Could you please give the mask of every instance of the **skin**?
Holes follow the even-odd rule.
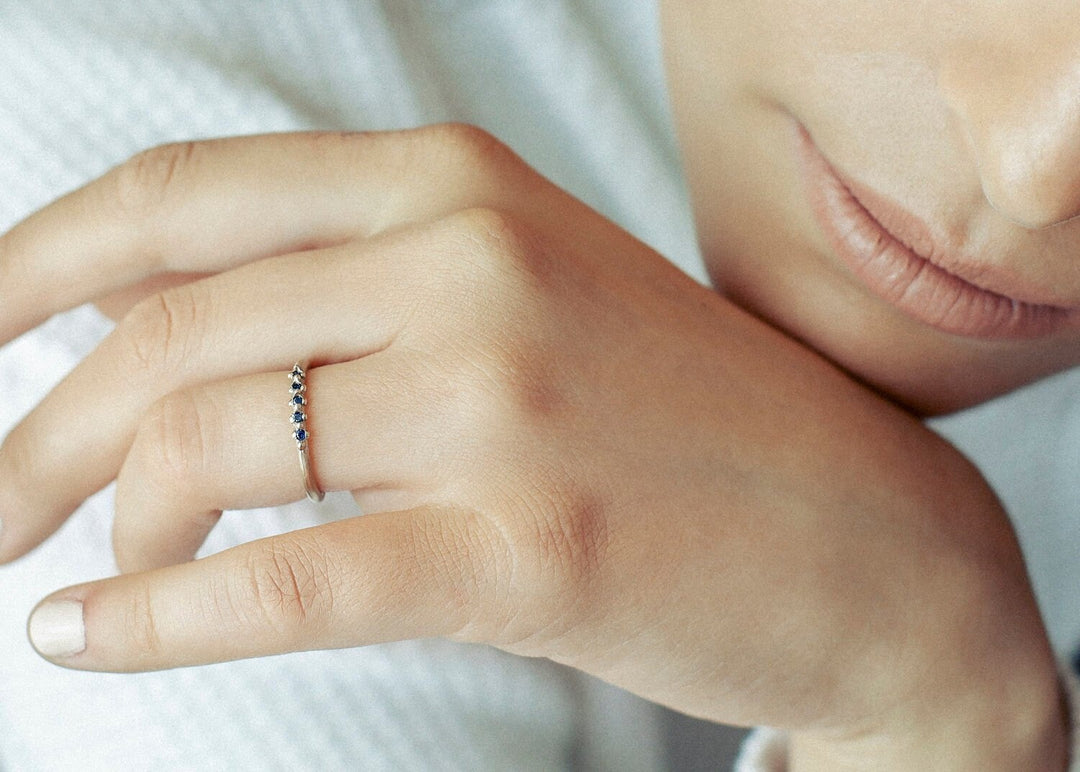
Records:
[[[976,267],[1053,293],[1062,305],[1080,305],[1080,158],[1080,8],[1070,2],[893,3],[831,2],[693,2],[674,0],[663,5],[669,78],[701,239],[712,277],[727,296],[821,352],[875,388],[923,413],[944,412],[972,404],[1080,362],[1080,335],[1075,331],[1036,341],[989,341],[949,335],[912,319],[871,294],[833,252],[812,214],[792,146],[794,121],[801,121],[831,164],[902,205],[936,229],[943,242],[960,247]]]
[[[988,396],[976,376],[1003,367],[997,391],[1069,363],[1075,340],[1002,345],[947,339],[871,304],[829,259],[768,143],[784,141],[781,112],[749,83],[715,83],[707,60],[730,3],[691,23],[674,3],[666,10],[675,100],[688,157],[710,159],[718,141],[703,127],[694,93],[737,107],[709,124],[745,152],[708,160],[693,183],[711,268],[734,302],[689,281],[657,254],[538,176],[491,136],[460,125],[378,135],[291,135],[175,145],[149,151],[35,214],[0,239],[1,337],[7,340],[64,308],[94,299],[123,317],[114,332],[11,433],[0,449],[1,560],[13,560],[45,539],[87,495],[116,479],[115,548],[122,576],[61,590],[42,603],[80,604],[86,646],[48,657],[66,667],[127,672],[422,636],[446,636],[564,662],[678,709],[717,721],[778,726],[792,731],[794,768],[961,769],[1054,769],[1065,765],[1064,730],[1052,657],[1008,520],[975,469],[907,412],[857,379],[919,409],[947,409]],[[369,515],[189,560],[222,509],[273,505],[304,495],[293,447],[279,440],[285,377],[299,353],[308,357],[313,458],[322,488],[351,491]],[[860,340],[845,340],[836,319],[845,312],[879,320]],[[828,148],[861,147],[838,114]],[[775,3],[776,23],[759,46],[781,45],[787,9]],[[809,105],[824,104],[812,77],[798,87]],[[741,156],[761,162],[755,177],[730,166]],[[722,193],[712,174],[727,174],[740,188]],[[722,217],[733,225],[732,242],[716,242]],[[774,210],[748,205],[780,190]],[[1023,214],[1049,216],[1048,196]],[[742,73],[784,80],[756,64]],[[826,43],[850,33],[824,25]],[[117,397],[115,371],[128,373]],[[763,146],[739,146],[748,133]]]

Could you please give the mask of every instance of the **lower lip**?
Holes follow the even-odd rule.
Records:
[[[985,339],[1027,339],[1048,336],[1080,323],[1080,314],[1074,309],[1025,302],[978,287],[932,263],[902,243],[872,216],[841,180],[804,129],[798,126],[798,151],[813,210],[819,223],[835,252],[871,292],[914,319],[949,334]]]

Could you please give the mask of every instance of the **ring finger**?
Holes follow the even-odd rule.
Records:
[[[174,392],[159,401],[145,413],[117,480],[114,544],[118,564],[123,571],[147,570],[191,559],[224,509],[245,509],[277,505],[303,497],[305,488],[290,414],[303,411],[306,449],[318,487],[332,490],[378,490],[383,509],[405,509],[420,502],[404,496],[417,493],[408,483],[408,472],[387,448],[424,446],[408,440],[409,423],[401,417],[416,414],[407,407],[412,358],[405,352],[385,351],[363,359],[309,370],[304,381],[305,406],[291,404],[292,387],[284,371],[243,376]],[[424,464],[413,451],[409,458],[410,468]]]

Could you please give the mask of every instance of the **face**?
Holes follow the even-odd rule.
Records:
[[[946,0],[889,3],[851,0],[668,0],[663,8],[665,47],[671,96],[703,249],[716,287],[731,299],[816,349],[870,385],[923,413],[959,409],[1080,362],[1080,4],[1070,0]]]

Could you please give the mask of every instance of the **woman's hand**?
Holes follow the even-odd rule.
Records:
[[[57,311],[94,299],[119,308],[142,296],[109,337],[10,434],[0,451],[1,559],[12,560],[46,539],[88,495],[116,479],[115,552],[124,576],[61,590],[38,607],[29,629],[42,654],[70,668],[134,671],[424,636],[486,642],[519,654],[551,657],[689,713],[731,723],[765,723],[803,731],[810,742],[949,733],[954,708],[979,731],[1008,724],[1020,705],[1033,713],[1017,737],[1035,729],[1037,708],[1054,699],[1053,666],[1012,533],[992,494],[965,460],[909,416],[860,387],[821,359],[685,277],[657,254],[540,177],[494,139],[468,126],[443,126],[398,134],[265,136],[169,146],[149,151],[29,218],[0,240],[0,338],[9,339]],[[351,491],[368,515],[241,546],[187,563],[222,511],[295,501],[304,490],[289,423],[287,374],[296,360],[309,361],[307,423],[316,473],[322,488]]]

